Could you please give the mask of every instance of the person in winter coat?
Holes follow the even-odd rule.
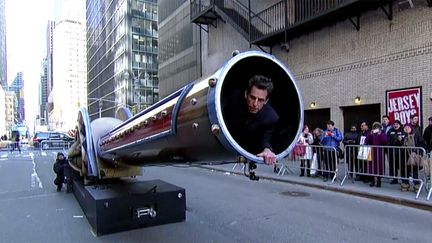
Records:
[[[55,177],[54,183],[57,187],[57,191],[61,191],[64,182],[66,185],[66,192],[69,192],[68,193],[72,191],[72,187],[71,174],[70,167],[68,161],[65,157],[63,153],[59,152],[57,156],[56,160],[53,166],[53,169],[56,174],[56,179]]]
[[[358,150],[358,146],[350,147],[349,146],[344,148],[348,151],[346,157],[348,161],[345,162],[348,163],[350,173],[351,172],[357,172],[359,171],[357,158]],[[344,146],[351,145],[356,145],[359,135],[356,125],[352,124],[354,125],[351,125],[350,131],[345,133],[343,141]]]
[[[305,151],[304,155],[300,157],[301,165],[300,164],[301,170],[301,172],[300,177],[304,176],[305,166],[305,164],[307,164],[306,173],[309,178],[310,176],[310,170],[312,155],[312,149],[309,145],[313,144],[313,137],[311,133],[309,131],[309,126],[305,125],[301,134],[298,140],[297,144],[301,146],[304,146]]]
[[[334,177],[334,172],[336,169],[337,153],[334,152],[335,150],[338,151],[340,142],[343,140],[343,135],[340,130],[335,127],[335,123],[333,121],[329,120],[326,125],[327,125],[327,129],[325,130],[321,139],[321,144],[324,146],[323,151],[323,157],[322,159],[324,164],[324,168],[325,172],[323,174],[325,182],[330,178]]]
[[[415,155],[423,156],[422,150],[416,148],[425,148],[424,139],[408,124],[404,126],[404,134],[403,147],[409,147],[402,151],[401,166],[400,171],[401,169],[401,177],[407,178],[411,176],[414,179],[418,179],[419,166],[415,165],[409,165],[410,156]],[[408,191],[410,187],[409,180],[403,179],[401,185],[401,191]],[[414,180],[414,190],[416,193],[419,189],[420,182],[418,180]]]
[[[371,177],[370,186],[375,186],[375,179],[376,181],[376,187],[381,187],[381,175],[384,175],[384,161],[385,163],[384,149],[378,146],[383,146],[387,145],[387,138],[386,134],[382,130],[382,125],[378,122],[374,122],[372,126],[372,132],[367,135],[365,142],[364,144],[376,146],[371,148],[372,157],[372,161],[368,165],[368,174],[377,175],[372,178]]]
[[[400,160],[401,149],[396,147],[400,147],[404,144],[403,143],[404,134],[401,122],[399,120],[395,120],[393,124],[391,129],[388,131],[387,135],[388,141],[388,145],[391,146],[388,150],[389,168],[389,175],[393,177],[397,177],[398,175],[398,170],[400,169],[400,165],[401,161]],[[397,184],[398,182],[397,178],[393,178],[390,183],[391,184]]]

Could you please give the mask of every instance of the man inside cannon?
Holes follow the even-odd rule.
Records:
[[[273,89],[273,83],[270,78],[260,75],[255,75],[249,80],[248,85],[244,93],[244,97],[239,100],[237,94],[237,100],[230,102],[229,109],[229,118],[227,122],[228,127],[231,134],[238,144],[244,149],[251,153],[263,158],[264,162],[269,165],[274,165],[276,162],[276,156],[272,149],[270,141],[271,140],[274,128],[279,118],[276,112],[268,102]]]

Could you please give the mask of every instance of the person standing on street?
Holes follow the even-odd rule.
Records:
[[[66,192],[69,193],[72,191],[71,170],[68,160],[65,157],[63,153],[59,152],[58,154],[57,152],[57,157],[55,162],[53,165],[53,169],[56,174],[56,179],[55,177],[54,183],[57,187],[57,191],[61,191],[64,182],[66,185]]]

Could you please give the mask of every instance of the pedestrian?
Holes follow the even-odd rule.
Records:
[[[16,148],[19,152],[20,153],[21,153],[20,142],[20,136],[19,132],[15,132],[15,135],[13,141],[14,139],[14,143],[12,147],[12,152],[15,151]]]
[[[333,178],[335,174],[337,158],[338,154],[339,146],[340,142],[343,140],[343,136],[339,129],[335,128],[335,123],[330,120],[326,123],[327,129],[325,130],[321,139],[321,144],[324,146],[323,151],[323,158],[322,158],[324,165],[324,171],[323,175],[324,177],[324,181],[326,181],[330,178]]]
[[[56,174],[56,179],[55,177],[54,183],[57,187],[57,191],[61,191],[62,187],[65,182],[66,186],[66,192],[68,193],[72,191],[72,190],[71,169],[68,162],[63,153],[59,152],[57,155],[56,160],[53,165],[53,169]]]
[[[316,176],[320,176],[322,175],[321,170],[322,166],[321,163],[321,159],[323,156],[323,151],[321,143],[321,138],[323,134],[323,130],[320,128],[315,128],[313,132],[314,139],[312,144],[313,146],[313,153],[316,154],[318,169],[315,175]]]
[[[401,170],[401,177],[407,178],[412,176],[414,184],[414,192],[418,192],[420,183],[418,180],[418,172],[420,168],[419,165],[411,164],[409,162],[411,156],[417,157],[418,156],[422,156],[421,149],[417,149],[417,147],[425,148],[422,137],[411,128],[413,127],[408,124],[404,126],[404,135],[403,146],[407,148],[402,153],[401,163],[402,162],[400,170]],[[408,179],[403,179],[401,185],[401,190],[405,192],[409,190],[410,186]]]
[[[368,183],[370,182],[370,178],[366,175],[367,171],[368,162],[367,160],[358,158],[358,165],[355,165],[355,170],[361,174],[357,179],[357,175],[355,179],[356,180],[360,180],[364,182],[364,183]],[[365,141],[367,136],[370,132],[369,130],[368,123],[364,121],[362,121],[360,127],[360,133],[356,144],[361,148],[362,145],[365,145]]]
[[[403,144],[404,133],[403,130],[401,122],[399,120],[395,120],[392,125],[392,128],[388,131],[387,135],[388,145],[390,146],[388,150],[389,168],[389,174],[391,177],[397,177],[398,175],[398,170],[400,169],[401,157],[401,148],[400,148]],[[393,178],[390,183],[391,184],[398,184],[398,180],[395,178]]]
[[[312,150],[310,146],[313,142],[313,137],[311,133],[309,131],[309,127],[306,125],[304,125],[303,131],[300,136],[298,140],[297,144],[301,146],[304,146],[304,150],[305,152],[303,156],[300,156],[300,162],[301,162],[300,166],[301,174],[300,172],[300,177],[304,177],[305,168],[306,166],[306,173],[307,177],[310,177],[310,170],[312,155]]]
[[[382,128],[382,132],[385,134],[389,133],[388,132],[392,127],[391,122],[390,124],[389,116],[387,115],[383,115],[382,118],[382,122],[381,124]]]
[[[387,145],[387,136],[383,131],[380,122],[374,122],[372,126],[372,132],[367,135],[365,142],[366,145],[372,145],[371,151],[371,155],[372,161],[369,161],[368,168],[368,174],[375,175],[371,178],[370,185],[371,187],[376,186],[377,187],[381,187],[381,178],[384,174],[384,164],[385,160],[384,149],[380,146]],[[374,183],[376,179],[376,184]]]
[[[428,126],[424,129],[423,138],[426,144],[426,148],[429,153],[432,151],[432,116],[428,118]]]
[[[348,164],[348,168],[351,173],[353,173],[358,170],[358,163],[357,158],[358,148],[359,147],[355,146],[359,136],[359,133],[355,124],[351,124],[350,131],[346,132],[344,135],[343,143],[347,152],[346,159],[347,159],[346,164]]]

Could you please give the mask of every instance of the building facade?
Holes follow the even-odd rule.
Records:
[[[91,120],[101,116],[114,116],[117,108],[121,106],[129,107],[135,113],[155,103],[159,98],[158,57],[158,30],[157,26],[158,14],[157,0],[115,0],[109,2],[98,0],[96,1],[87,1],[87,54],[88,96],[88,108]]]
[[[10,91],[5,91],[5,128],[7,135],[11,131],[12,127],[15,123],[15,111],[16,97],[14,92]]]
[[[53,104],[53,109],[49,114],[49,119],[50,129],[62,131],[67,131],[75,128],[77,115],[80,107],[86,106],[87,102],[86,71],[86,57],[85,34],[85,0],[62,0],[57,7],[58,14],[56,18],[56,23],[53,32],[53,49],[52,53],[53,61],[53,87],[51,92]]]
[[[8,91],[12,91],[15,95],[14,108],[14,119],[15,123],[24,123],[25,121],[25,110],[24,89],[24,83],[23,74],[22,72],[18,72],[10,86],[8,87]]]
[[[7,59],[6,38],[6,32],[5,11],[5,0],[0,0],[0,85],[4,87],[4,89],[6,89],[8,85],[7,76]]]
[[[42,62],[41,69],[41,77],[39,89],[39,119],[45,123],[47,120],[47,113],[48,115],[46,108],[48,101],[48,93],[49,95],[48,88],[48,61],[45,57]]]
[[[325,121],[332,119],[338,127],[345,131],[351,124],[358,124],[363,121],[370,123],[381,120],[381,115],[390,114],[392,119],[398,119],[405,123],[409,122],[410,116],[414,114],[420,115],[421,125],[427,125],[427,118],[432,115],[432,72],[430,72],[432,61],[432,10],[430,1],[414,1],[407,6],[404,1],[329,1],[323,2],[314,0],[302,1],[250,1],[250,16],[245,15],[238,9],[244,9],[247,14],[249,1],[215,1],[216,7],[209,10],[203,5],[190,19],[196,24],[195,29],[206,28],[201,34],[202,46],[202,76],[210,75],[229,58],[233,50],[263,50],[274,55],[285,63],[294,74],[305,104],[305,123],[312,127],[325,127]],[[194,7],[210,1],[192,1]],[[252,25],[245,27],[242,23],[246,21]],[[208,23],[208,17],[217,15]]]
[[[160,44],[159,61],[160,93],[161,97],[165,97],[186,84],[197,79],[202,75],[201,70],[201,42],[200,35],[204,30],[197,28],[190,21],[190,6],[188,0],[159,0],[159,40]]]

